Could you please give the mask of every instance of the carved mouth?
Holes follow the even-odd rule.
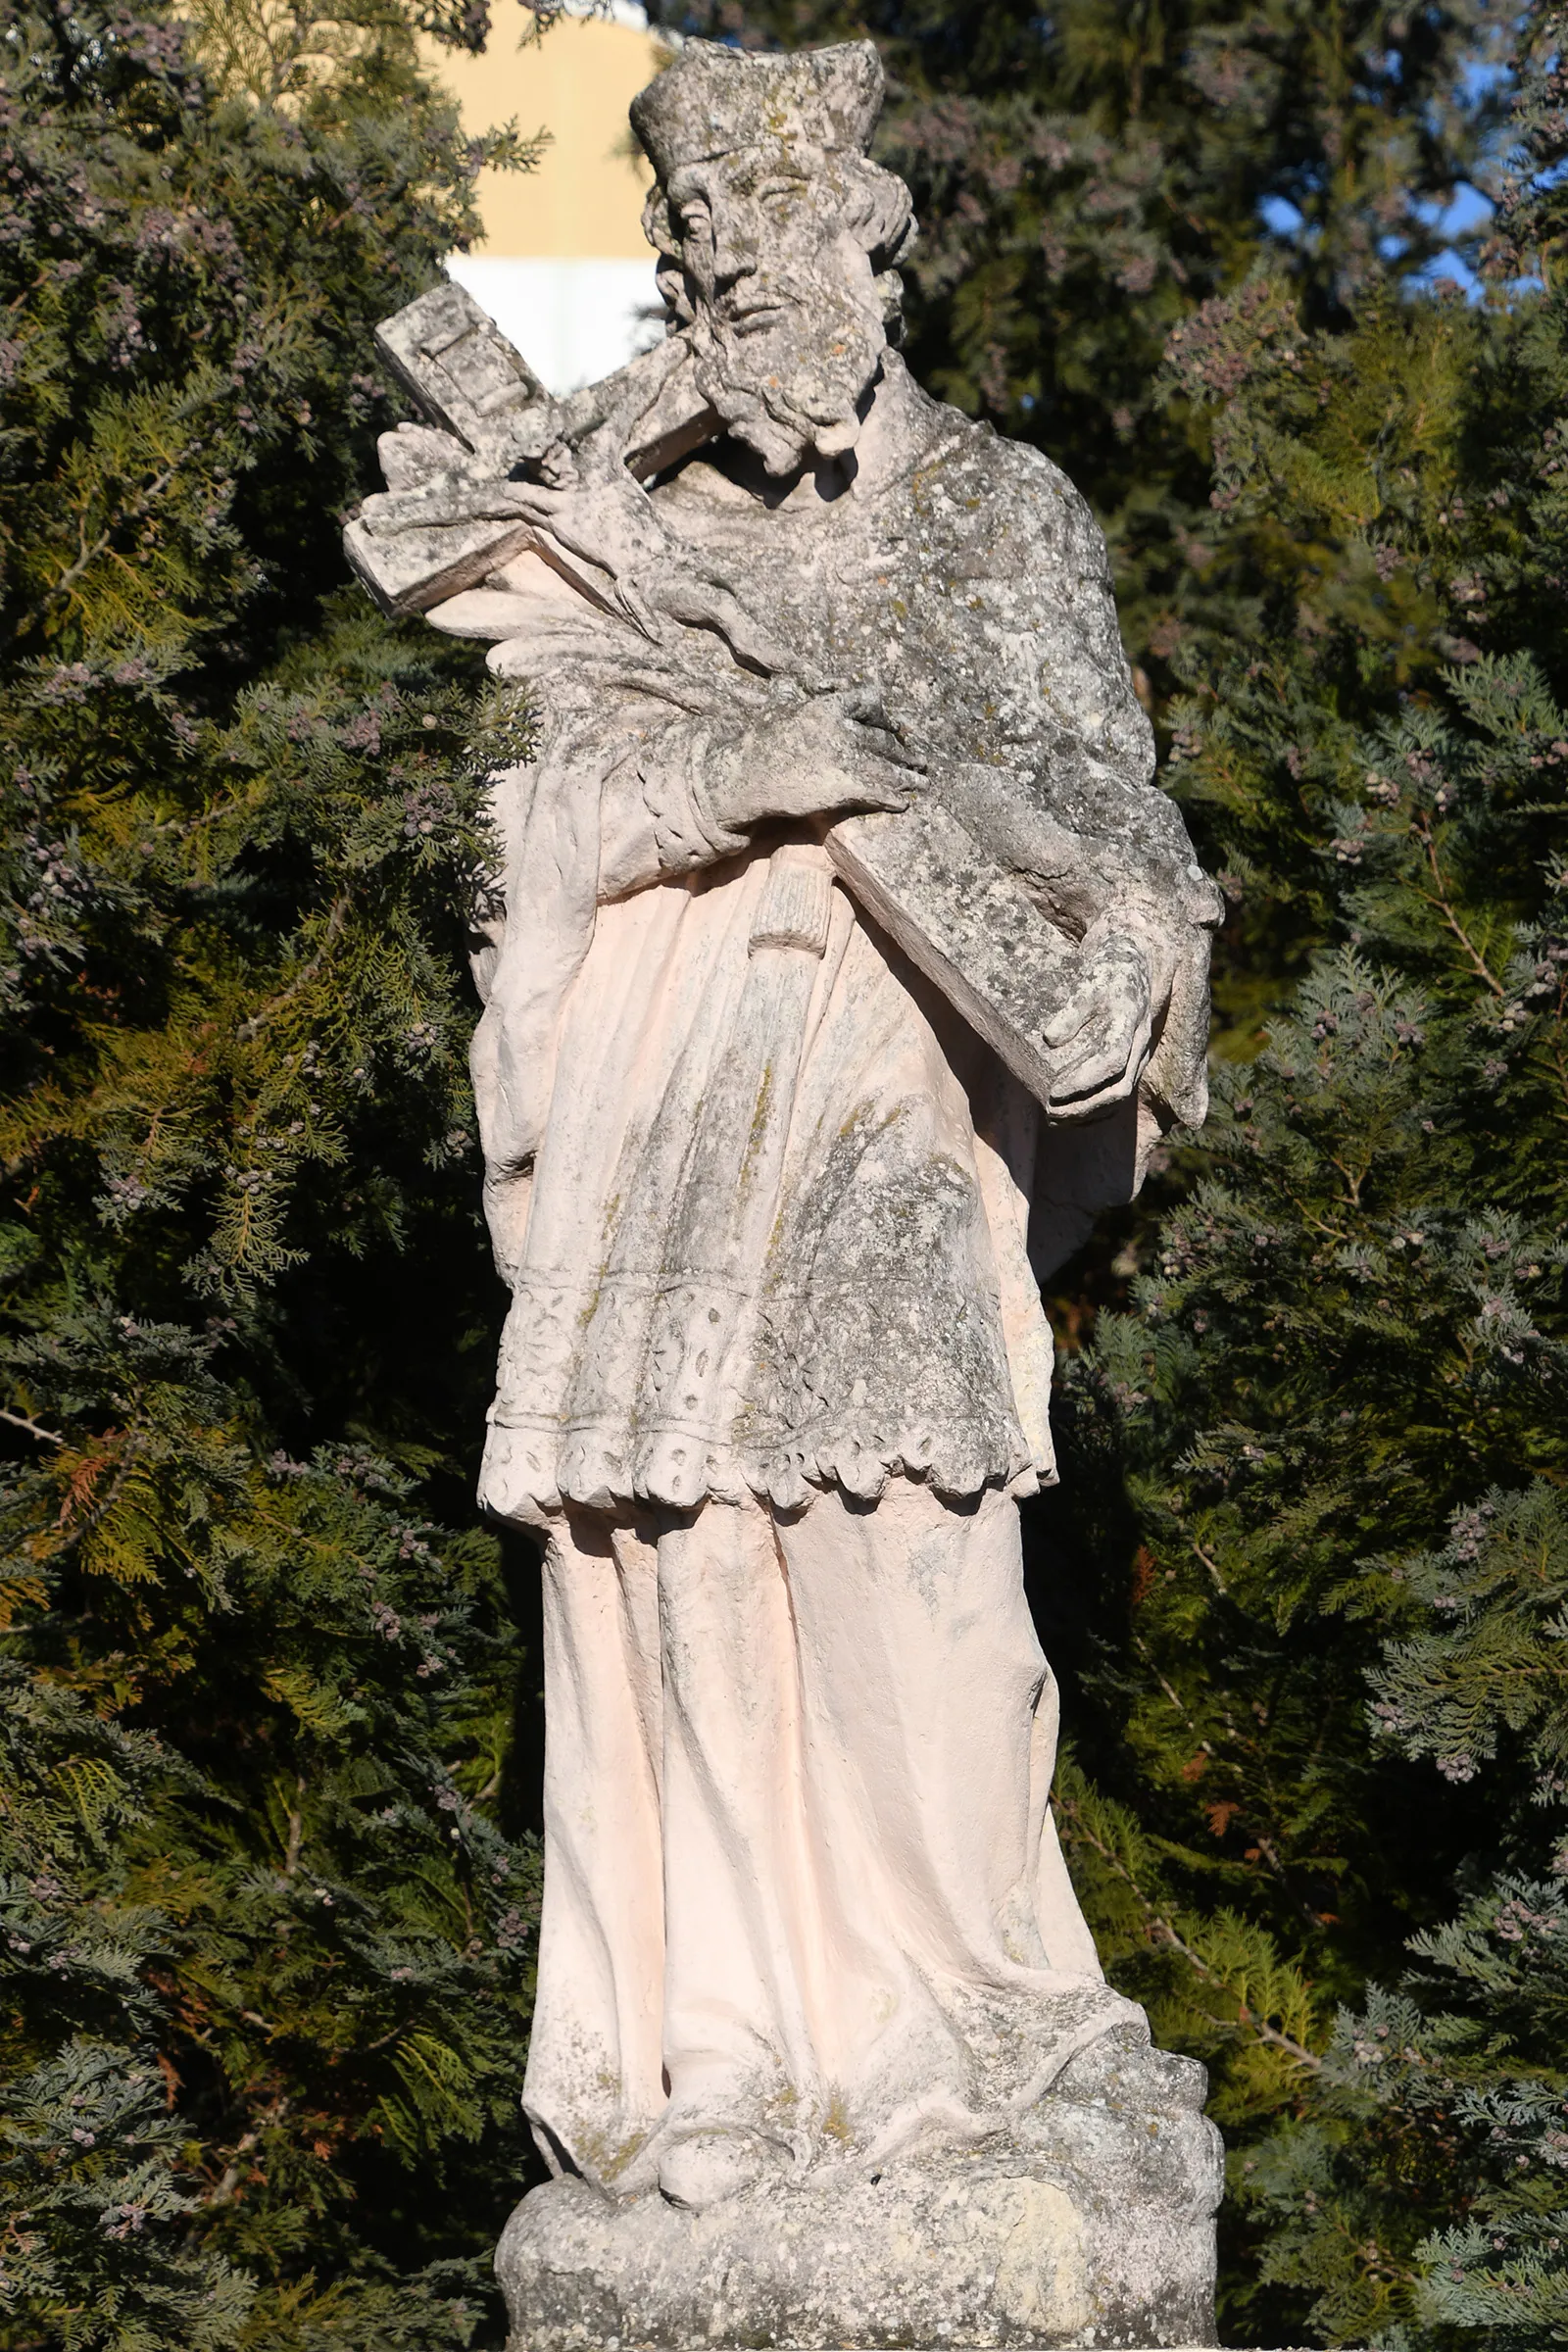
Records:
[[[767,300],[745,307],[730,310],[726,315],[726,323],[734,334],[741,338],[765,331],[785,318],[787,306],[775,300]]]

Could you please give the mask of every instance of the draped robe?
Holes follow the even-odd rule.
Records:
[[[1015,1497],[1054,1476],[1047,1407],[1052,1349],[1027,1249],[1063,1255],[1097,1207],[1136,1187],[1135,1105],[1099,1130],[1049,1119],[836,880],[815,825],[734,830],[712,786],[723,761],[760,758],[801,689],[742,668],[716,634],[673,631],[658,646],[572,597],[531,557],[436,614],[444,626],[496,638],[492,668],[538,683],[546,730],[533,759],[495,779],[507,872],[477,963],[486,1005],[474,1056],[496,1255],[513,1289],[481,1491],[494,1509],[546,1532],[547,1858],[539,2002],[525,2099],[548,2154],[621,2194],[647,2185],[671,2135],[709,2128],[753,2134],[801,2165],[877,2156],[925,2132],[973,2137],[1025,2111],[1084,2040],[1139,2014],[1105,1988],[1061,1863],[1047,1804],[1054,1742],[1054,1692],[1022,1605]],[[890,354],[883,394],[901,410],[903,462],[830,501],[766,507],[701,454],[653,488],[655,504],[816,678],[869,683],[930,764],[970,761],[1032,777],[1071,856],[1040,884],[1042,911],[1077,937],[1116,923],[1145,938],[1168,989],[1200,989],[1215,904],[1173,808],[1152,785],[1152,742],[1120,648],[1102,540],[1080,497],[1049,462],[925,399]],[[1201,1116],[1201,1061],[1189,1055],[1165,1102]]]

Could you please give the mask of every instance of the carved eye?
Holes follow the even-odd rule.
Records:
[[[805,192],[804,183],[797,181],[777,181],[765,184],[759,192],[759,200],[770,213],[781,214],[790,211]]]
[[[681,206],[679,212],[677,225],[682,237],[698,237],[707,233],[710,224],[710,216],[708,208],[705,204],[694,203]]]

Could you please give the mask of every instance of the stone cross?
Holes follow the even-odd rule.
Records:
[[[534,757],[491,779],[504,868],[475,918],[475,1081],[496,1261],[512,1293],[480,1486],[487,1508],[540,1536],[545,1589],[546,1869],[537,2011],[522,2098],[551,2180],[519,2204],[498,2254],[517,2345],[1189,2343],[1209,2337],[1218,2152],[1197,2065],[1153,2050],[1142,2012],[1106,1985],[1062,1862],[1049,1805],[1056,1694],[1023,1601],[1017,1501],[1054,1476],[1047,1406],[1053,1356],[1037,1282],[1135,1189],[1160,1133],[1203,1117],[1208,937],[1220,906],[1165,795],[1118,634],[1102,536],[1057,468],[927,397],[900,358],[900,262],[915,232],[906,189],[866,155],[883,82],[870,43],[761,57],[693,40],[631,110],[657,177],[645,217],[668,316],[664,341],[597,387],[556,402],[466,295],[441,287],[381,329],[382,354],[425,420],[382,437],[387,487],[348,528],[350,558],[382,606],[492,643],[491,669],[527,687],[539,719]]]

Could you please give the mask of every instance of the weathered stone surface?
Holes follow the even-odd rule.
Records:
[[[1116,2066],[1088,2060],[1008,2137],[916,2161],[894,2161],[874,2177],[850,2169],[767,2184],[703,2213],[684,2212],[654,2193],[617,2206],[576,2180],[534,2190],[513,2215],[496,2255],[517,2352],[568,2352],[569,2347],[801,2346],[1185,2346],[1213,2341],[1213,2213],[1221,2187],[1219,2136],[1201,2117],[1202,2072],[1192,2063],[1131,2048]]]
[[[869,42],[780,58],[691,42],[633,110],[659,175],[645,215],[670,318],[665,343],[606,383],[556,404],[455,288],[421,298],[382,338],[423,419],[382,440],[387,488],[351,526],[350,553],[382,602],[492,643],[491,671],[537,690],[536,753],[490,780],[505,860],[476,909],[474,1081],[497,1262],[512,1291],[480,1492],[491,1511],[545,1535],[546,1877],[525,2106],[556,2180],[523,2201],[500,2254],[521,2346],[1176,2343],[1207,2338],[1218,2153],[1195,2067],[1151,2053],[1142,2013],[1105,1984],[1060,1854],[1049,1803],[1057,1700],[1023,1596],[1016,1497],[1054,1476],[1047,1406],[1053,1351],[1035,1274],[1082,1241],[1096,1208],[1132,1197],[1157,1133],[1203,1114],[1208,933],[1220,906],[1165,796],[1118,635],[1102,538],[1059,470],[926,397],[898,355],[899,261],[914,232],[907,191],[865,155],[882,74]]]
[[[1016,871],[986,850],[936,796],[921,794],[906,811],[847,818],[829,830],[825,843],[833,864],[861,904],[1036,1098],[1049,1098],[1053,1075],[1042,1016],[1062,1000],[1075,952],[1074,942],[1048,919]]]

